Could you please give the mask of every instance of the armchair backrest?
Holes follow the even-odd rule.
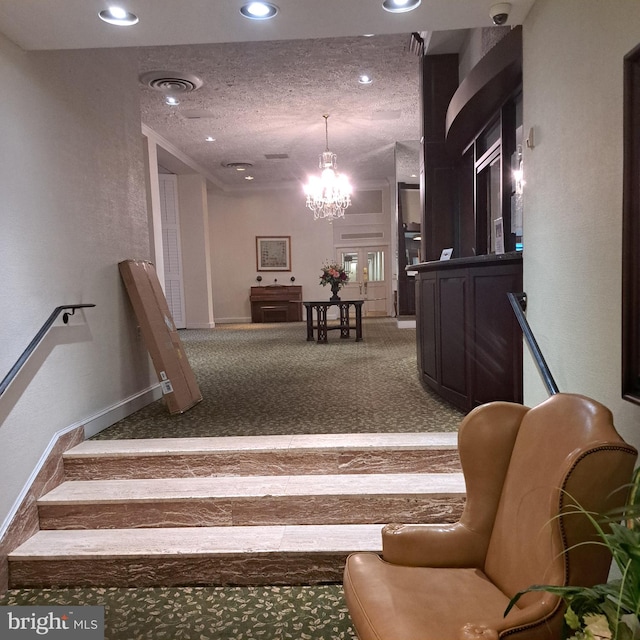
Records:
[[[568,515],[572,505],[577,504],[591,512],[602,514],[624,504],[627,494],[619,488],[630,482],[637,454],[636,450],[621,439],[614,427],[611,413],[606,407],[586,397],[569,394],[558,394],[524,413],[513,447],[486,555],[484,572],[509,597],[534,584],[570,584],[587,586],[606,581],[611,557],[603,546],[579,544],[598,537],[586,516],[579,514]],[[520,608],[539,603],[545,594],[528,593],[519,602]]]

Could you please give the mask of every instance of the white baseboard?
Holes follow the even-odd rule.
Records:
[[[189,324],[184,328],[189,329],[211,329],[215,328],[215,322],[209,322],[211,323],[195,324]]]
[[[80,423],[84,425],[85,433],[85,438],[90,438],[106,428],[125,418],[136,411],[157,400],[162,397],[162,391],[159,383],[155,385],[123,400]]]
[[[228,318],[216,318],[216,324],[247,324],[252,322],[250,317],[230,317]]]
[[[416,327],[416,320],[404,320],[398,319],[397,322],[397,327],[400,329],[415,329]]]
[[[162,397],[162,391],[159,383],[151,387],[125,399],[91,417],[77,422],[54,433],[50,441],[6,517],[4,521],[0,526],[0,540],[2,539],[19,508],[25,499],[34,481],[47,461],[51,452],[60,438],[67,433],[84,425],[84,435],[85,439],[89,438],[152,402]]]

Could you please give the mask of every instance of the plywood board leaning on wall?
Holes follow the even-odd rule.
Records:
[[[126,260],[119,263],[119,270],[139,324],[144,342],[149,352],[161,384],[165,401],[170,414],[182,413],[203,399],[170,312],[153,264],[147,261],[135,260]]]

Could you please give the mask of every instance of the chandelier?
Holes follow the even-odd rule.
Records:
[[[322,171],[320,177],[315,176],[309,177],[309,183],[305,186],[306,206],[314,213],[314,220],[321,218],[326,218],[330,221],[334,219],[344,217],[346,208],[351,204],[351,187],[346,176],[337,172],[337,156],[329,150],[328,137],[328,115],[323,115],[325,122],[326,149],[319,157],[319,167]]]

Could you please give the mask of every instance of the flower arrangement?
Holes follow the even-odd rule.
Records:
[[[330,285],[333,289],[336,285],[338,290],[347,283],[349,279],[349,276],[342,265],[335,263],[322,265],[322,274],[320,277],[320,284],[323,286]]]
[[[635,472],[627,505],[618,512],[599,518],[579,507],[578,510],[589,518],[601,540],[594,544],[602,544],[610,550],[621,577],[592,587],[543,585],[535,585],[517,594],[511,601],[505,615],[522,595],[529,591],[546,591],[560,596],[567,606],[565,616],[565,637],[569,640],[640,640],[640,467]],[[606,530],[603,525],[609,525]]]

